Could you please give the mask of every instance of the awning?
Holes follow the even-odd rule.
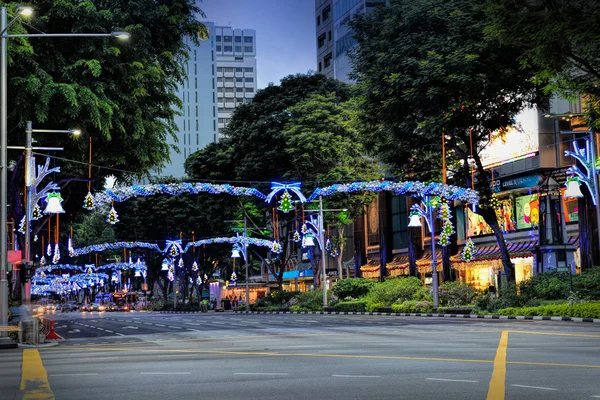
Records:
[[[523,242],[509,242],[506,244],[511,258],[524,258],[533,256],[538,241],[525,241]],[[482,246],[476,246],[473,259],[471,262],[501,259],[501,255],[499,245]],[[461,259],[461,253],[459,253],[450,257],[451,262],[464,263],[465,261]]]
[[[431,272],[432,254],[430,250],[424,254],[422,258],[416,260],[417,270],[420,274],[421,273]],[[436,269],[439,272],[443,270],[442,259],[442,251],[436,251],[437,266]]]
[[[389,275],[394,276],[409,275],[409,254],[403,254],[405,255],[395,256],[391,262],[386,264],[386,268]]]
[[[366,264],[360,267],[361,274],[363,278],[379,278],[380,276],[380,265],[379,260],[369,260]]]

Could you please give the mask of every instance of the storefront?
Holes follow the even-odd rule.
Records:
[[[416,266],[418,275],[425,285],[430,285],[432,282],[432,255],[431,251],[424,253],[422,258],[416,260]],[[442,273],[443,269],[442,258],[442,252],[437,250],[436,255],[436,260],[437,262],[436,269],[438,276],[438,282],[441,283],[442,281]]]
[[[462,261],[460,253],[451,257],[451,265],[458,273],[459,281],[471,285],[479,290],[483,290],[487,289],[491,286],[498,287],[498,278],[499,274],[503,269],[499,246],[497,245],[476,247],[474,256],[472,261],[468,262]],[[535,262],[535,250],[537,243],[536,241],[524,241],[507,243],[507,247],[513,264],[515,268],[515,278],[517,283],[530,278],[533,273]]]
[[[386,264],[386,267],[388,276],[398,277],[401,276],[409,276],[409,258],[408,254],[399,256],[395,256],[390,263]]]
[[[224,287],[221,294],[221,299],[236,299],[241,301],[246,302],[246,292],[245,285],[242,283],[241,285],[231,286]],[[249,286],[250,302],[251,304],[255,303],[257,299],[265,297],[268,292],[268,288],[264,284],[250,283]]]
[[[302,270],[285,271],[283,274],[283,282],[282,289],[285,291],[299,291],[303,292],[311,290],[314,288],[314,274],[312,269],[306,269]]]

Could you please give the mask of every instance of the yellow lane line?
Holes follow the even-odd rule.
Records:
[[[531,362],[526,362],[510,361],[506,364],[527,365],[549,366],[558,367],[572,367],[585,368],[600,369],[600,365],[582,364],[567,364],[553,363]]]
[[[38,351],[35,349],[26,349],[23,351],[22,374],[22,378],[20,387],[23,400],[46,400],[55,399],[53,392],[50,387],[47,374]]]
[[[543,335],[556,336],[573,337],[577,337],[596,338],[600,339],[600,335],[586,334],[567,333],[547,332],[528,331],[514,330],[510,330],[507,332],[513,333],[533,335]]]
[[[508,340],[508,331],[503,331],[499,343],[494,361],[492,375],[488,391],[487,400],[504,400],[505,396],[506,365],[506,361]]]

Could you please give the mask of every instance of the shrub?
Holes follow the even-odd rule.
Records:
[[[355,298],[355,299],[364,296],[372,289],[375,284],[372,280],[360,278],[346,278],[348,279],[339,280],[336,284],[332,290],[334,294],[340,299],[344,299],[348,297]]]
[[[298,293],[295,298],[296,303],[290,307],[290,311],[318,311],[322,310],[323,304],[323,296],[322,291],[318,290],[309,291]]]
[[[448,282],[439,287],[439,299],[441,304],[454,307],[464,305],[470,305],[476,296],[476,290],[470,285],[459,282]]]
[[[586,271],[579,275],[572,275],[573,283],[573,288],[580,298],[584,298],[594,300],[600,300],[600,267],[596,267],[592,269],[587,271]]]
[[[516,285],[511,283],[505,288],[500,291],[500,297],[497,297],[490,293],[480,296],[475,303],[476,310],[491,312],[495,312],[500,309],[512,307],[520,307],[524,305],[527,299],[522,296],[518,296],[516,290]]]
[[[366,298],[367,302],[367,311],[375,310],[380,307],[390,306],[398,301],[417,300],[431,300],[431,296],[427,290],[423,288],[421,280],[415,277],[408,277],[404,278],[398,278],[390,279],[374,285]]]
[[[366,301],[362,300],[355,300],[351,301],[345,301],[339,302],[334,306],[335,311],[346,312],[364,312],[366,309]]]
[[[519,316],[564,316],[584,318],[600,318],[600,303],[580,303],[571,305],[565,304],[544,305],[536,307],[516,307],[500,309],[497,313],[500,315]]]
[[[545,272],[532,277],[530,279],[520,282],[519,287],[520,296],[524,298],[524,302],[533,299],[542,299],[546,300],[565,299],[569,292],[569,275],[566,273],[554,271]]]
[[[433,310],[433,304],[428,301],[418,301],[410,300],[405,302],[392,304],[392,312],[401,313],[431,313]]]

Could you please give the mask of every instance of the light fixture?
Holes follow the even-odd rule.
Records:
[[[140,271],[137,269],[136,268],[134,276],[136,277],[140,277],[141,275]]]
[[[232,251],[231,258],[240,258],[240,250],[238,246],[234,247]]]
[[[132,35],[128,32],[122,32],[119,31],[115,32],[111,32],[111,35],[116,38],[121,39],[129,39],[131,36]]]
[[[61,204],[63,200],[60,193],[52,192],[53,193],[48,193],[46,198],[47,204],[46,208],[43,212],[46,214],[51,214],[66,213]]]
[[[421,216],[417,213],[411,213],[410,216],[410,220],[408,226],[409,227],[422,227],[421,218]]]
[[[305,236],[304,245],[306,247],[311,247],[315,246],[313,235],[309,234]]]
[[[80,135],[81,134],[81,130],[79,129],[72,129],[71,128],[70,133],[76,136]]]
[[[167,260],[165,259],[164,258],[161,269],[162,271],[166,271],[169,270],[169,264]]]
[[[33,14],[33,9],[30,7],[23,6],[19,6],[18,8],[17,6],[17,13],[23,16],[29,16]]]
[[[572,198],[583,198],[584,196],[580,189],[579,179],[575,178],[571,178],[567,180],[567,182],[566,189],[564,193],[564,197],[565,199]]]

